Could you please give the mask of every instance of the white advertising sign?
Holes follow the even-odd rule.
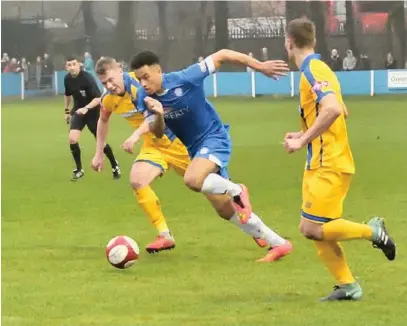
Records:
[[[398,70],[390,71],[389,69],[388,74],[388,87],[389,89],[400,88],[407,88],[407,70]]]

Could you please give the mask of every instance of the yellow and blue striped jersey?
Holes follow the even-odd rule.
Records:
[[[115,95],[106,90],[101,98],[101,106],[106,110],[121,116],[127,120],[131,127],[138,129],[144,120],[144,116],[138,109],[135,103],[137,103],[137,96],[138,90],[142,87],[134,75],[134,73],[123,73],[123,78],[126,92],[122,95]],[[149,132],[143,135],[144,140],[145,142],[154,146],[169,146],[176,137],[168,128],[166,128],[164,137],[159,139]]]
[[[339,104],[343,106],[343,102],[340,84],[335,74],[324,62],[320,60],[320,55],[316,54],[312,54],[305,58],[301,68],[301,74],[299,87],[300,99],[300,110],[302,129],[304,132],[314,124],[318,116],[321,109],[320,102],[325,95],[329,94],[334,94]],[[307,150],[306,169],[310,170],[322,167],[327,167],[338,172],[354,174],[355,167],[353,158],[349,143],[344,113],[343,112],[330,127],[318,137],[315,138],[308,146]]]

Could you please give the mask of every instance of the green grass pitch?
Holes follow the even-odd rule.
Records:
[[[161,200],[164,212],[177,241],[177,249],[151,257],[144,252],[144,246],[155,237],[155,231],[137,206],[127,181],[132,157],[119,148],[132,129],[118,116],[111,123],[109,140],[121,164],[123,179],[113,182],[109,168],[99,175],[88,168],[95,146],[93,137],[85,130],[81,143],[86,178],[75,184],[69,181],[73,165],[67,140],[68,129],[63,120],[63,98],[56,98],[6,102],[2,108],[2,326],[190,326],[255,326],[262,325],[293,326],[318,325],[393,326],[406,324],[407,288],[406,238],[407,224],[407,96],[355,97],[346,99],[350,113],[349,132],[357,170],[345,206],[344,217],[361,222],[375,215],[386,216],[388,229],[398,245],[398,256],[395,262],[388,262],[380,251],[372,249],[368,242],[356,241],[344,244],[349,264],[364,290],[364,300],[355,303],[321,304],[316,299],[329,293],[334,281],[321,265],[312,243],[304,239],[298,232],[301,180],[305,157],[305,151],[290,156],[284,152],[281,143],[284,133],[299,129],[298,99],[258,98],[221,98],[214,101],[224,121],[230,123],[233,142],[233,152],[230,171],[235,180],[244,182],[250,188],[253,208],[271,227],[292,240],[294,247],[292,255],[277,263],[267,265],[254,262],[265,254],[251,239],[233,226],[219,219],[201,195],[188,191],[178,176],[170,172],[152,185]],[[128,270],[120,271],[110,266],[104,256],[104,248],[110,238],[123,233],[135,239],[142,249],[139,262]]]

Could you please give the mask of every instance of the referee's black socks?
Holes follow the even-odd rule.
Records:
[[[78,170],[82,170],[81,155],[81,151],[78,143],[73,143],[75,144],[70,144],[70,147],[72,155],[74,159],[76,165],[76,169]]]
[[[106,144],[104,148],[104,153],[109,160],[112,167],[113,168],[114,168],[118,165],[114,155],[112,149],[109,144]]]

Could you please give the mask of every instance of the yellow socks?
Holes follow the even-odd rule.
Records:
[[[169,232],[168,227],[161,209],[160,203],[158,198],[149,185],[143,188],[138,190],[133,190],[133,191],[138,203],[142,208],[149,218],[152,224],[155,226],[159,233]]]
[[[326,223],[322,225],[322,229],[323,233],[322,238],[325,241],[341,241],[359,239],[372,240],[372,231],[369,225],[358,223],[353,222],[343,219],[337,219]]]
[[[317,248],[318,254],[325,265],[333,277],[337,280],[340,285],[354,283],[355,280],[347,264],[342,246],[338,242],[332,241],[313,241]]]

